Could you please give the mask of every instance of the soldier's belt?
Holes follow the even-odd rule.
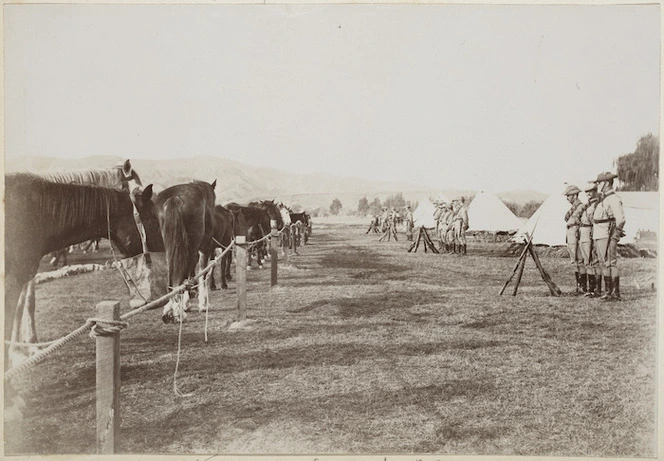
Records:
[[[574,227],[578,227],[580,225],[578,224],[568,224],[567,227],[567,229]]]
[[[581,223],[580,226],[583,227],[587,227],[591,228],[594,226],[591,224],[585,224]]]
[[[606,218],[608,219],[603,219],[595,220],[594,222],[598,224],[601,223],[606,223],[610,222],[615,221],[615,218]]]

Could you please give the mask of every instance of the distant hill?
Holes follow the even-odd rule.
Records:
[[[295,174],[274,168],[258,167],[222,158],[206,156],[188,158],[155,160],[130,159],[145,185],[153,183],[156,192],[172,185],[196,179],[207,181],[217,180],[217,201],[222,204],[232,201],[243,203],[256,199],[276,199],[292,205],[299,205],[308,210],[319,208],[327,209],[336,197],[342,202],[344,214],[357,209],[358,201],[365,196],[371,201],[376,197],[382,200],[400,191],[406,200],[415,201],[434,197],[441,193],[450,198],[466,195],[473,195],[475,191],[448,189],[439,190],[407,182],[374,181],[353,177],[340,177],[323,174]],[[69,159],[46,157],[9,158],[5,160],[5,171],[9,173],[23,171],[38,173],[85,168],[106,168],[124,161],[124,157],[104,156],[92,156],[80,159]],[[522,203],[532,200],[544,199],[545,195],[534,191],[512,191],[498,194],[502,199]]]

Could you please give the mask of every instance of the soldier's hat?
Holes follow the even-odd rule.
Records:
[[[587,192],[593,190],[597,190],[597,183],[593,182],[589,182],[583,189],[584,192]]]
[[[596,183],[604,181],[608,181],[617,177],[619,177],[615,174],[607,171],[599,174],[594,182]]]
[[[574,195],[579,193],[582,191],[575,185],[568,185],[565,190],[563,195],[569,196],[570,195]]]

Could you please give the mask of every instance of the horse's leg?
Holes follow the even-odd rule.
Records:
[[[216,291],[217,289],[215,281],[214,274],[216,267],[216,266],[210,271],[209,276],[209,284],[208,286],[210,291]],[[223,272],[222,274],[222,288],[223,286]],[[211,260],[214,255],[214,252],[210,257],[211,258]]]
[[[228,289],[226,273],[227,269],[227,264],[229,264],[230,260],[230,256],[227,252],[222,258],[220,266],[221,278],[221,288],[224,289]]]
[[[207,311],[209,306],[209,296],[207,284],[207,276],[204,276],[199,284],[198,297],[198,306],[199,312]],[[210,260],[210,253],[207,251],[201,251],[199,255],[199,271],[205,268]]]

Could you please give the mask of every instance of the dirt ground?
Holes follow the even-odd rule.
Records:
[[[623,303],[611,303],[575,296],[552,297],[529,259],[517,296],[497,294],[517,262],[515,257],[488,256],[482,243],[469,244],[468,256],[405,251],[409,245],[401,233],[399,242],[378,242],[378,234],[365,235],[365,224],[317,223],[309,244],[279,270],[279,284],[271,289],[269,269],[248,271],[248,323],[233,324],[236,314],[235,282],[228,291],[213,291],[207,324],[208,342],[204,341],[206,316],[193,308],[183,328],[177,386],[189,397],[179,397],[172,391],[178,347],[178,326],[162,324],[159,309],[132,318],[128,329],[122,332],[121,453],[262,454],[344,453],[649,457],[656,455],[656,259],[620,259]],[[5,427],[5,452],[14,454],[95,453],[95,343],[86,336],[75,341],[26,374],[20,390],[27,404],[24,422]],[[55,339],[75,329],[94,314],[94,306],[101,300],[121,300],[123,313],[129,310],[127,291],[118,273],[107,269],[37,285],[38,330],[41,340]],[[543,264],[564,293],[573,290],[574,277],[566,259],[542,257]]]

